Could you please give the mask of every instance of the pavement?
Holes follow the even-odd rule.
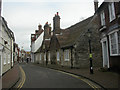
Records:
[[[43,67],[51,68],[52,69],[59,70],[70,73],[80,76],[81,76],[90,80],[99,85],[105,89],[107,90],[112,89],[116,89],[120,90],[120,74],[113,72],[105,70],[101,70],[100,67],[94,68],[93,71],[94,69],[94,74],[90,74],[89,68],[73,69],[75,68],[71,69],[69,66],[69,68],[67,67],[63,67],[54,65],[50,65],[44,66],[45,65],[35,64]]]
[[[11,88],[19,81],[20,77],[20,73],[19,64],[16,64],[12,67],[14,68],[12,68],[5,73],[2,77],[2,89],[6,89]]]

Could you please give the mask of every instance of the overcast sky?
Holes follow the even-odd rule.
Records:
[[[30,45],[31,41],[30,40],[30,35],[35,32],[34,31],[38,29],[38,25],[41,24],[42,26],[43,27],[48,20],[49,24],[50,22],[53,28],[53,18],[57,11],[58,12],[61,18],[61,28],[63,29],[75,24],[76,23],[84,19],[93,15],[94,13],[94,4],[93,2],[94,0],[58,0],[3,0],[2,9],[2,15],[6,20],[10,29],[14,32],[15,36],[15,41],[19,46],[21,49],[22,45],[24,49],[28,51],[30,50]],[[100,4],[99,2],[99,6],[103,0],[99,0]]]

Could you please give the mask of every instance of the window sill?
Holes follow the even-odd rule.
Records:
[[[64,61],[71,61],[69,59],[65,59]]]
[[[100,27],[99,31],[101,32],[105,30],[106,28],[105,24],[104,26]]]
[[[112,23],[116,18],[113,19],[108,22]]]
[[[4,63],[4,67],[6,64],[7,63]]]
[[[60,61],[60,59],[57,59],[57,61]]]
[[[109,56],[120,56],[120,54],[112,54]]]

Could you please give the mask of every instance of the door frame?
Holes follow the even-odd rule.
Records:
[[[108,46],[108,42],[107,37],[104,37],[104,39],[103,37],[101,41],[102,45],[102,49],[103,61],[103,67],[105,67],[105,62],[104,51],[105,51],[104,48],[104,42],[106,42],[106,45],[107,49],[106,47],[107,53],[107,60],[108,60],[107,64],[107,68],[111,67],[110,66],[109,61],[109,57]]]

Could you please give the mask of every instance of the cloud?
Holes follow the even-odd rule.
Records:
[[[38,29],[38,24],[40,23],[44,28],[44,25],[47,21],[52,24],[50,25],[53,26],[53,18],[56,12],[59,12],[61,19],[61,28],[66,28],[80,21],[81,17],[87,18],[88,17],[94,14],[94,9],[93,0],[89,0],[91,1],[89,3],[88,0],[83,1],[83,0],[49,0],[51,1],[47,0],[4,0],[3,3],[2,14],[5,18],[7,21],[10,28],[15,34],[16,43],[18,43],[21,48],[22,46],[26,49],[24,50],[30,50],[30,36],[32,32],[33,34],[35,30]]]
[[[86,0],[4,0],[4,2],[93,2],[93,0],[88,0],[90,1]],[[102,0],[97,0],[100,1],[104,1]],[[111,1],[112,1],[114,0],[109,0]],[[115,0],[118,1],[120,0]],[[107,1],[108,1],[108,0],[107,0]]]

